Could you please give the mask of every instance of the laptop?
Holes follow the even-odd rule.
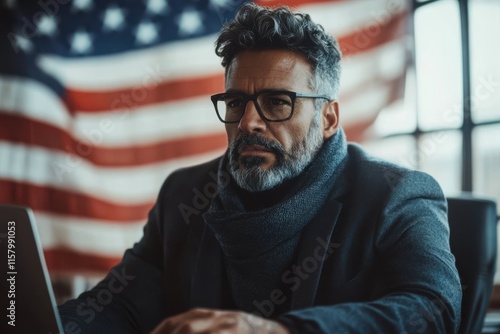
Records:
[[[33,213],[29,208],[17,206],[0,204],[0,256],[2,264],[1,281],[0,285],[3,302],[1,309],[4,314],[1,316],[2,322],[1,333],[17,333],[28,334],[32,333],[55,334],[63,332],[51,284],[36,227]]]

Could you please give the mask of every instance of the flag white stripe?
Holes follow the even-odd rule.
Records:
[[[113,61],[109,61],[111,56],[94,57],[81,59],[70,59],[49,55],[40,56],[38,64],[45,72],[54,76],[66,86],[79,90],[96,90],[117,89],[172,80],[206,76],[221,73],[222,69],[219,59],[212,50],[217,35],[210,35],[205,37],[179,42],[175,42],[149,49],[130,51],[121,54],[113,55]],[[115,76],[109,73],[115,73],[120,74]]]
[[[13,76],[0,75],[0,110],[14,114],[20,114],[26,117],[64,129],[70,128],[72,120],[66,107],[62,102],[58,95],[46,86],[38,81],[28,78]]]
[[[129,167],[111,168],[96,166],[76,155],[47,149],[0,141],[0,178],[53,187],[79,193],[124,205],[135,203],[142,203],[154,200],[166,176],[175,170],[209,160],[223,153],[221,150],[179,159],[175,159],[153,164]]]
[[[106,221],[91,219],[84,219],[72,216],[58,215],[38,211],[34,211],[34,215],[42,246],[45,249],[60,247],[64,247],[76,251],[92,255],[103,255],[111,257],[121,257],[126,249],[132,247],[134,243],[140,240],[145,221],[133,222],[129,222],[121,224]]]
[[[144,106],[131,111],[125,110],[110,111],[97,114],[80,113],[76,116],[73,128],[73,136],[83,141],[90,141],[94,144],[113,147],[119,147],[152,143],[168,140],[220,132],[224,132],[224,126],[217,117],[209,96],[201,96],[194,98],[180,101]],[[106,119],[109,125],[104,132],[100,126]]]

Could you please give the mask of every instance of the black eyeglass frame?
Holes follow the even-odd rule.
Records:
[[[317,94],[299,93],[291,91],[285,90],[264,90],[252,95],[247,94],[242,92],[237,92],[221,93],[210,96],[216,112],[216,113],[220,121],[224,123],[229,124],[239,123],[243,117],[246,110],[246,107],[249,101],[253,101],[258,113],[261,118],[267,122],[281,122],[289,120],[293,116],[295,109],[295,102],[297,98],[321,98],[330,101],[335,100],[327,95]],[[291,99],[291,112],[289,116],[283,119],[274,120],[266,117],[261,109],[260,105],[257,101],[258,97],[262,94],[270,94],[268,93],[279,94],[283,94],[289,96]],[[241,96],[244,100],[245,108],[240,118],[236,121],[227,121],[222,118],[217,107],[217,101],[224,101],[223,97],[227,95],[236,96]]]

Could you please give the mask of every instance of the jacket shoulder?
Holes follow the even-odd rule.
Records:
[[[378,202],[402,193],[420,193],[421,197],[428,193],[442,195],[441,188],[435,179],[427,173],[409,168],[375,157],[367,152],[360,146],[349,142],[348,149],[348,160],[346,168],[346,180],[347,178],[346,190],[351,193],[362,194],[361,198]]]
[[[376,192],[378,197],[383,192],[389,191],[396,186],[403,177],[411,171],[410,169],[373,156],[367,152],[359,144],[348,143],[348,157],[346,169],[347,177],[349,181],[348,188],[356,190],[367,189],[369,193]]]

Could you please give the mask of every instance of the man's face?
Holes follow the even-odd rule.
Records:
[[[285,180],[297,176],[308,165],[323,142],[323,134],[321,128],[321,116],[315,111],[314,99],[296,99],[293,117],[289,120],[281,122],[267,122],[261,118],[253,102],[249,101],[242,119],[239,123],[226,124],[226,131],[228,136],[230,169],[233,176],[240,187],[253,192],[271,189],[280,184]],[[262,51],[247,51],[239,53],[228,67],[226,78],[226,91],[241,92],[248,94],[254,94],[264,90],[287,90],[299,93],[313,93],[309,85],[312,77],[312,68],[305,58],[298,54],[285,50],[264,50]]]

